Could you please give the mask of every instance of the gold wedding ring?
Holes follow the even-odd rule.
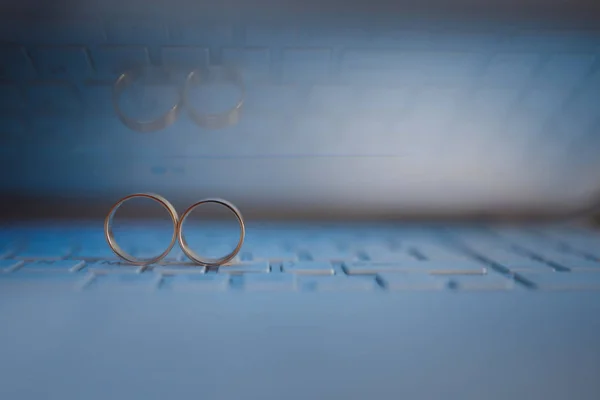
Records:
[[[196,263],[203,266],[214,267],[220,266],[232,260],[239,252],[243,244],[245,236],[245,226],[243,218],[239,210],[231,203],[222,199],[212,198],[214,199],[205,199],[197,202],[192,205],[183,213],[176,229],[179,243],[182,250],[186,256]],[[214,203],[225,207],[234,214],[239,224],[240,230],[240,234],[238,242],[234,250],[225,256],[220,258],[213,259],[211,258],[203,258],[192,250],[187,242],[183,233],[183,225],[186,219],[195,208],[207,203]]]
[[[112,251],[120,258],[130,263],[143,266],[155,263],[163,259],[172,249],[177,239],[178,215],[174,207],[166,199],[159,195],[148,193],[138,193],[126,196],[121,199],[111,207],[108,214],[105,219],[104,226],[104,231],[105,237]],[[167,248],[157,256],[143,259],[135,257],[125,252],[117,243],[114,237],[112,226],[113,226],[113,219],[116,212],[125,202],[135,198],[145,198],[153,200],[157,202],[167,210],[172,221],[174,229],[171,240]]]
[[[144,266],[158,262],[168,255],[177,240],[178,240],[182,250],[187,257],[197,264],[209,267],[218,267],[232,260],[239,252],[243,244],[245,237],[245,225],[244,220],[239,210],[231,203],[223,199],[213,198],[206,199],[196,202],[187,209],[180,218],[171,203],[161,196],[156,194],[146,193],[139,193],[126,196],[121,199],[111,207],[104,223],[104,231],[105,237],[112,251],[120,258],[132,264]],[[164,251],[156,256],[144,259],[135,257],[124,251],[117,243],[113,233],[113,219],[116,212],[125,202],[135,198],[145,198],[153,200],[157,202],[167,210],[173,223],[174,229],[170,243]],[[187,242],[183,233],[183,224],[193,210],[202,205],[209,203],[214,203],[225,207],[234,214],[238,222],[240,229],[240,234],[238,242],[234,250],[223,257],[217,258],[204,258],[192,250]]]

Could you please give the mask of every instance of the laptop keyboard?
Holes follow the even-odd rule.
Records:
[[[600,260],[597,256],[600,237],[595,231],[578,228],[517,228],[479,227],[461,228],[441,227],[337,226],[273,225],[248,226],[247,240],[240,253],[230,264],[216,268],[197,266],[185,258],[177,246],[161,263],[144,267],[131,265],[120,261],[110,250],[96,226],[24,227],[0,230],[0,286],[9,285],[13,287],[39,285],[43,287],[78,290],[122,290],[199,292],[226,291],[258,292],[271,291],[319,292],[466,291],[530,291],[600,290]],[[152,239],[163,232],[151,227],[144,231],[144,243],[134,254],[140,257],[162,247]],[[215,243],[215,234],[204,236],[191,232],[197,242]]]

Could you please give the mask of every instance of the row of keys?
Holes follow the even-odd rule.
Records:
[[[494,237],[489,237],[487,241],[483,240],[484,236],[479,235],[477,241],[467,240],[470,248],[480,257],[475,257],[459,247],[430,240],[384,240],[380,237],[376,240],[342,238],[326,240],[315,240],[294,238],[287,244],[284,238],[255,241],[250,238],[234,261],[241,262],[343,262],[359,269],[361,263],[373,265],[397,265],[430,264],[434,269],[442,263],[460,268],[474,264],[481,267],[481,255],[485,262],[499,264],[514,272],[543,269],[562,271],[575,270],[594,270],[600,267],[600,259],[588,257],[560,247],[544,239],[538,239],[534,242],[526,242],[526,238],[520,238],[518,246]],[[12,258],[25,261],[70,259],[90,261],[108,260],[118,261],[117,257],[110,249],[102,238],[87,241],[85,246],[72,245],[68,239],[38,238],[27,241],[11,240],[0,246],[0,258]],[[143,244],[127,249],[134,256],[144,258],[151,256],[165,245],[151,236],[132,235]],[[222,239],[201,236],[195,239],[202,246],[196,250],[216,257],[227,252],[231,249],[222,243]],[[164,260],[169,263],[183,262],[187,260],[179,248],[175,248]]]
[[[360,264],[366,262],[383,264],[388,263],[410,265],[430,265],[434,269],[443,262],[459,265],[474,264],[468,256],[448,251],[426,251],[420,250],[413,253],[413,249],[403,250],[392,250],[382,247],[354,249],[341,249],[334,246],[324,246],[312,248],[287,249],[276,245],[244,249],[233,261],[240,262],[301,262],[307,264],[325,262],[348,262]],[[117,257],[107,246],[87,247],[81,249],[64,246],[41,245],[16,249],[6,248],[0,258],[7,258],[27,261],[46,260],[63,260],[67,259],[91,261],[118,261]],[[163,259],[163,263],[175,263],[188,261],[180,249],[175,249]],[[133,249],[130,253],[136,257],[143,258],[151,257],[157,252],[152,249]],[[227,253],[227,250],[219,251],[214,248],[209,248],[200,252],[204,254],[209,250],[211,256],[217,256]]]
[[[343,266],[345,272],[351,275],[362,275],[390,271],[421,272],[425,271],[429,273],[438,274],[486,274],[487,268],[473,261],[451,262],[408,260],[384,263],[358,262],[347,261],[343,262],[335,260],[329,261],[285,261],[281,262],[273,260],[255,261],[239,260],[239,257],[232,261],[231,265],[221,270],[228,273],[259,272],[269,272],[269,265],[274,265],[283,271],[297,274],[318,275],[331,275],[335,273],[335,265]],[[0,270],[7,271],[22,269],[29,271],[77,271],[85,266],[89,269],[107,271],[119,271],[132,269],[114,258],[100,261],[75,259],[63,260],[51,260],[25,261],[18,259],[10,259],[0,260]],[[175,260],[170,258],[161,262],[152,268],[156,270],[166,271],[170,270],[183,271],[190,271],[189,265],[194,266],[198,270],[203,270],[203,267],[198,267],[185,260]]]
[[[364,263],[313,261],[269,262],[239,262],[235,261],[216,269],[220,273],[235,274],[281,272],[299,275],[317,275],[324,276],[344,272],[349,275],[371,275],[379,273],[391,273],[395,272],[412,273],[426,273],[436,275],[485,275],[488,269],[475,262],[445,262],[419,261],[415,260],[411,262],[383,263]],[[6,273],[19,272],[55,272],[68,273],[79,272],[83,270],[98,273],[116,273],[141,272],[147,270],[168,274],[206,273],[206,268],[189,262],[169,261],[150,266],[135,266],[118,261],[50,260],[26,261],[15,259],[0,260],[0,272]]]
[[[292,268],[296,265],[313,270],[322,269],[321,265],[328,265],[332,263],[343,263],[349,274],[367,274],[373,271],[379,272],[396,269],[459,272],[480,274],[490,265],[499,265],[511,272],[552,271],[600,271],[600,261],[593,260],[567,253],[547,251],[539,254],[527,255],[496,247],[481,253],[484,261],[479,261],[470,256],[442,249],[436,252],[432,249],[425,251],[418,248],[413,255],[410,248],[406,251],[392,251],[384,248],[355,251],[344,251],[331,247],[315,250],[293,251],[274,246],[258,250],[243,250],[233,261],[240,263],[282,263]],[[66,247],[54,247],[40,246],[14,252],[6,249],[0,256],[10,260],[1,260],[8,263],[21,261],[32,262],[38,261],[45,263],[62,260],[67,263],[82,260],[88,262],[118,262],[118,258],[105,245],[96,249],[76,250]],[[180,250],[174,250],[163,260],[162,264],[176,264],[188,261]],[[132,251],[135,256],[143,258],[150,257],[155,251]]]
[[[589,72],[598,56],[595,52],[579,52],[557,53],[548,57],[535,53],[507,52],[490,56],[484,53],[457,51],[452,52],[403,50],[346,49],[334,57],[333,49],[314,47],[286,48],[275,53],[267,47],[225,47],[218,50],[195,46],[161,46],[158,57],[151,57],[148,47],[103,45],[94,47],[78,46],[40,46],[28,48],[16,46],[0,46],[0,79],[16,81],[38,79],[81,82],[88,79],[107,80],[112,81],[122,72],[132,67],[147,66],[157,63],[164,66],[189,69],[206,67],[212,64],[230,64],[242,67],[245,82],[271,82],[274,75],[280,75],[282,83],[310,83],[329,82],[334,75],[342,82],[395,83],[409,84],[417,81],[423,84],[464,83],[478,77],[481,84],[503,87],[508,85],[512,87],[539,82],[573,88]]]
[[[515,233],[502,232],[500,229],[464,241],[467,246],[474,254],[476,258],[512,273],[553,271],[558,272],[576,271],[581,272],[595,272],[600,271],[600,258],[589,257],[570,248],[565,247],[560,244],[522,230]]]
[[[342,274],[326,275],[307,275],[276,273],[202,273],[200,269],[178,273],[171,271],[154,270],[141,273],[98,273],[44,274],[18,273],[0,274],[0,286],[9,285],[14,287],[38,285],[50,288],[95,289],[155,290],[161,289],[198,292],[234,289],[253,291],[365,291],[384,289],[390,291],[421,290],[440,290],[453,289],[463,291],[504,291],[527,288],[541,290],[600,290],[600,273],[548,273],[526,274],[513,277],[494,273],[488,273],[480,275],[439,275],[423,273],[389,272],[356,276]]]
[[[439,244],[417,243],[407,242],[398,248],[382,243],[345,243],[324,242],[289,244],[278,242],[257,244],[253,243],[244,244],[238,259],[245,261],[368,261],[386,262],[443,261],[454,261],[459,262],[469,260],[468,256],[450,248],[445,247]],[[84,260],[115,259],[115,255],[103,240],[99,241],[97,245],[87,244],[83,246],[75,245],[69,245],[67,241],[58,242],[51,240],[34,240],[27,243],[21,244],[17,242],[0,247],[0,258],[14,258],[24,260],[47,259],[60,259],[71,258]],[[134,246],[127,250],[137,257],[149,257],[165,245],[150,238],[136,238],[145,245]],[[231,250],[216,239],[199,238],[200,247],[196,250],[203,252],[211,252],[210,256],[218,256],[226,253]],[[186,261],[180,249],[176,248],[167,256],[166,261]]]

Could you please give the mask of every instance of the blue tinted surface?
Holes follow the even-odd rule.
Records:
[[[391,211],[414,208],[460,210],[505,206],[530,207],[543,203],[551,207],[583,203],[597,187],[598,120],[600,99],[599,33],[579,23],[557,24],[535,22],[440,18],[430,19],[334,18],[255,21],[251,19],[207,20],[191,12],[186,18],[168,18],[157,15],[84,15],[36,20],[8,17],[0,52],[2,167],[13,172],[2,175],[2,190],[11,194],[90,196],[109,199],[134,191],[159,191],[170,198],[195,199],[200,191],[233,199],[241,206],[303,210],[335,206],[354,211],[365,207]],[[225,64],[239,66],[248,91],[239,125],[215,131],[197,127],[184,111],[173,125],[161,131],[143,134],[129,130],[119,121],[111,104],[112,84],[117,75],[132,66],[202,67]],[[158,116],[171,105],[182,76],[180,72],[161,84],[147,85],[124,94],[122,107],[133,115]],[[196,106],[217,109],[232,104],[231,88],[214,91]]]
[[[164,263],[144,269],[117,262],[102,237],[101,221],[72,224],[21,224],[0,230],[0,398],[19,399],[189,398],[236,399],[244,397],[268,399],[342,397],[350,399],[411,397],[416,398],[506,399],[598,399],[599,392],[600,352],[597,335],[600,328],[600,258],[598,234],[590,230],[565,226],[472,226],[372,224],[249,224],[244,259],[215,271],[183,263],[173,250]],[[140,222],[126,226],[140,244],[160,246],[155,239],[165,231],[153,223]],[[192,227],[187,231],[192,245],[221,242],[228,228],[214,224],[204,231]],[[474,262],[487,271],[473,271]],[[427,266],[436,261],[435,272]]]

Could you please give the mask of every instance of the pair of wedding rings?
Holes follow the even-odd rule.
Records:
[[[218,129],[237,124],[240,118],[241,112],[245,97],[245,88],[241,74],[236,68],[224,66],[214,67],[193,70],[187,74],[182,90],[178,91],[178,97],[174,104],[163,114],[152,120],[138,120],[125,114],[120,107],[120,100],[123,92],[135,82],[144,76],[146,69],[140,68],[132,69],[121,74],[114,83],[112,99],[114,109],[122,123],[132,130],[145,133],[163,129],[175,122],[182,108],[186,108],[189,116],[197,125],[209,129]],[[234,85],[239,90],[239,96],[234,106],[223,113],[202,113],[194,108],[190,99],[190,90],[195,87],[212,81],[225,83]]]
[[[205,199],[192,204],[179,218],[177,212],[170,202],[160,195],[148,193],[138,193],[125,196],[112,206],[104,222],[104,234],[109,246],[116,255],[122,259],[132,264],[144,266],[158,262],[168,255],[177,240],[182,250],[187,257],[197,264],[209,267],[218,267],[232,260],[239,252],[243,244],[245,236],[245,224],[242,216],[238,209],[232,204],[222,199]],[[153,200],[159,203],[162,207],[166,209],[173,223],[174,231],[170,242],[167,248],[159,255],[148,258],[138,258],[131,255],[124,251],[116,242],[113,232],[113,219],[117,210],[127,201],[136,198],[145,198]],[[183,233],[183,225],[186,219],[194,209],[201,205],[210,203],[214,203],[225,207],[235,215],[240,228],[240,234],[238,243],[233,251],[223,257],[214,259],[210,258],[204,258],[193,251],[188,244]]]

